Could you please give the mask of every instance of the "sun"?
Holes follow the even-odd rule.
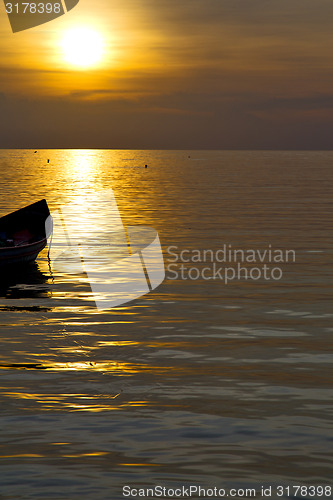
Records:
[[[65,59],[70,65],[81,69],[93,67],[99,64],[102,58],[104,49],[103,45],[103,40],[100,34],[96,31],[92,29],[84,27],[80,27],[76,28],[73,28],[66,32],[62,41],[62,46]]]

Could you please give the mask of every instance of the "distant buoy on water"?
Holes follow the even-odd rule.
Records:
[[[36,151],[33,152],[36,153],[37,153],[37,149]]]
[[[149,167],[147,166],[149,165],[145,165],[145,168]]]

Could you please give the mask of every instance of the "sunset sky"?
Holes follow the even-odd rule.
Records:
[[[13,34],[2,1],[0,7],[0,147],[44,148],[261,149],[333,149],[333,0],[80,0],[79,4],[67,14],[41,26]],[[68,36],[83,28],[98,35],[100,44],[87,67],[78,66],[68,56],[69,47]]]

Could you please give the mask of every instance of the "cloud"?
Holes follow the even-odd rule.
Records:
[[[233,101],[231,95],[222,100],[215,95],[189,94],[180,92],[176,94],[159,96],[147,96],[136,102],[123,99],[112,99],[105,101],[74,101],[70,99],[17,100],[7,100],[7,120],[0,123],[0,146],[18,148],[87,148],[180,149],[194,148],[201,149],[331,149],[331,140],[327,125],[333,123],[324,116],[315,120],[310,116],[294,114],[295,120],[289,120],[294,112],[290,107],[294,101],[282,100],[284,116],[281,120],[281,110],[277,102],[266,100],[260,100],[259,96],[247,95],[241,103],[238,98]],[[299,109],[316,108],[316,102],[300,100]],[[321,104],[328,103],[332,106],[333,97],[322,97]],[[2,112],[3,102],[0,108]]]

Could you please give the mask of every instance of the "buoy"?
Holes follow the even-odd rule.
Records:
[[[145,165],[145,168],[149,167],[147,166],[149,165]]]
[[[36,153],[37,153],[37,149],[36,151],[33,152]]]

